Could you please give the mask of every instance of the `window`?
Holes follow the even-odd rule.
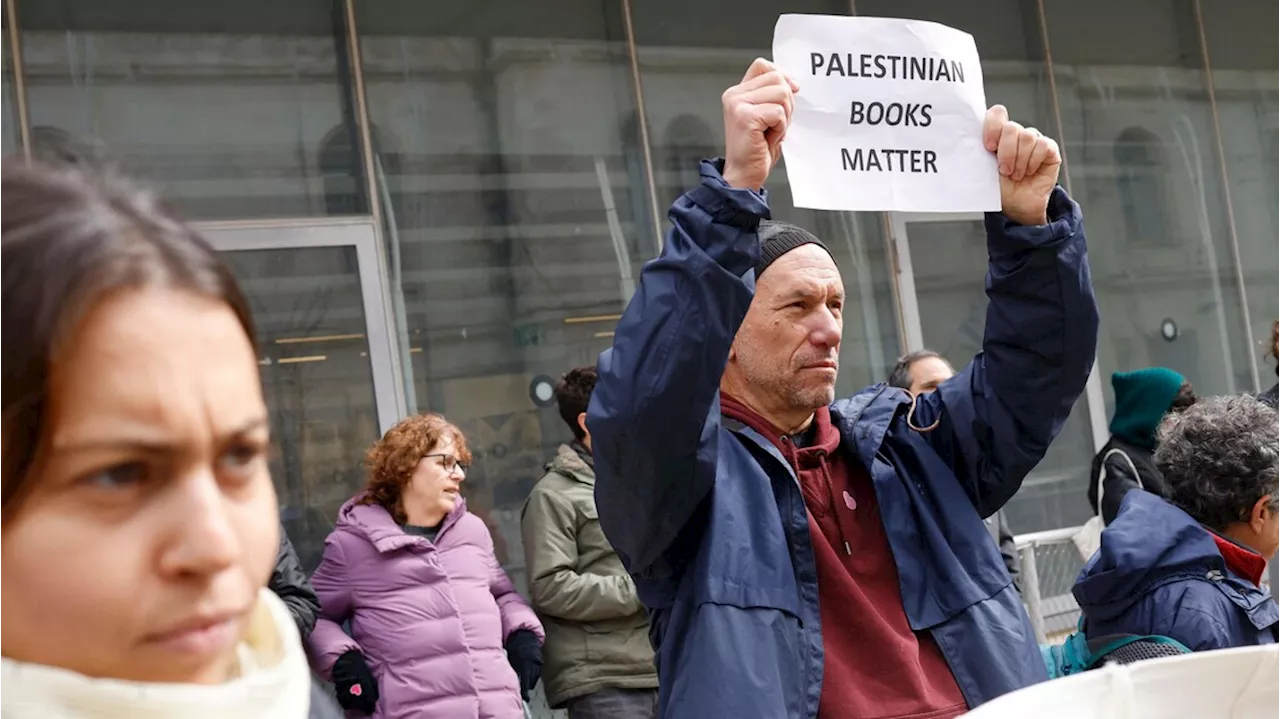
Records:
[[[1160,138],[1150,131],[1137,127],[1130,127],[1121,132],[1114,145],[1113,153],[1117,175],[1116,181],[1119,191],[1127,240],[1135,246],[1168,247],[1173,237],[1166,224],[1168,211],[1166,179],[1170,172]]]
[[[1258,389],[1266,389],[1276,382],[1275,362],[1265,357],[1271,322],[1280,314],[1280,249],[1276,234],[1280,223],[1277,200],[1280,195],[1276,157],[1280,141],[1278,126],[1277,34],[1272,30],[1280,20],[1277,3],[1249,2],[1217,2],[1200,4],[1220,122],[1227,177],[1240,256],[1240,267],[1247,293],[1247,308],[1254,344],[1247,357],[1243,357],[1237,372],[1241,389],[1253,385],[1247,366],[1251,361],[1259,379]]]
[[[336,124],[353,137],[344,30],[336,25],[333,3],[325,0],[285,0],[269,3],[230,0],[222,3],[147,3],[119,0],[70,0],[18,4],[30,124],[59,129],[33,139],[34,154],[55,159],[70,151],[75,158],[105,161],[154,186],[187,217],[195,220],[317,216],[333,213],[367,212],[355,152],[328,156],[329,167],[317,162],[316,152]],[[334,206],[328,199],[338,160],[345,164],[347,200]]]
[[[1110,409],[1111,400],[1110,373],[1150,366],[1167,366],[1187,376],[1202,394],[1230,394],[1250,387],[1243,312],[1236,288],[1225,193],[1216,148],[1214,124],[1195,17],[1186,4],[1161,0],[1116,3],[1105,0],[1083,0],[1072,5],[1045,4],[1073,190],[1085,213],[1091,239],[1090,251],[1094,285],[1101,311],[1098,366]],[[1172,319],[1183,331],[1172,343],[1159,338],[1164,319]],[[1275,283],[1275,226],[1266,233],[1272,259],[1265,276]],[[1275,212],[1274,190],[1267,201],[1259,200],[1264,212]],[[1189,342],[1200,343],[1195,352],[1181,346]],[[1267,65],[1275,78],[1273,54]],[[1123,232],[1127,241],[1113,240]]]
[[[398,330],[407,351],[408,392],[417,409],[439,411],[462,428],[476,457],[465,487],[469,508],[489,523],[501,561],[518,587],[525,582],[518,513],[547,458],[572,435],[554,408],[535,403],[530,388],[543,377],[557,377],[574,366],[592,364],[611,341],[614,324],[630,295],[640,264],[657,252],[635,97],[618,2],[570,0],[525,5],[482,1],[455,7],[401,0],[357,4],[366,92],[373,124],[396,141],[394,148],[379,148],[380,186],[390,197],[386,237],[393,289],[404,299]]]

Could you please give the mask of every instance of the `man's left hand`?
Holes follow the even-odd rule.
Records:
[[[1057,182],[1061,166],[1061,159],[1058,144],[1034,128],[1026,128],[1018,123],[1010,121],[1007,109],[1001,105],[994,105],[986,114],[983,131],[984,144],[987,150],[996,153],[1000,182],[1002,213],[1014,222],[1031,226],[1047,224],[1047,211],[1048,199]]]

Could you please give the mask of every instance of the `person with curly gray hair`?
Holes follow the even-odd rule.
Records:
[[[1259,585],[1267,561],[1280,547],[1280,488],[1278,484],[1278,412],[1251,396],[1205,398],[1180,413],[1168,414],[1158,429],[1155,462],[1169,486],[1169,500],[1144,492],[1127,492],[1116,520],[1102,533],[1101,547],[1081,573],[1073,592],[1082,609],[1085,634],[1089,639],[1118,634],[1169,636],[1194,651],[1275,643],[1280,622],[1280,607]]]

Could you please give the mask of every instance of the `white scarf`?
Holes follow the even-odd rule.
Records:
[[[238,647],[239,677],[218,685],[148,683],[92,678],[63,669],[5,659],[0,664],[0,717],[10,719],[307,719],[309,709],[310,673],[295,624],[285,605],[269,590],[262,589],[244,642]]]

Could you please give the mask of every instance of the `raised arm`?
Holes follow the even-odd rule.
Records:
[[[1061,162],[1056,143],[1032,129],[1010,122],[1003,107],[997,106],[987,114],[987,148],[996,152],[1001,173],[1002,213],[989,213],[986,218],[989,264],[985,290],[989,299],[982,352],[960,373],[941,385],[938,392],[921,397],[912,424],[924,428],[938,421],[938,428],[926,434],[938,453],[950,462],[982,516],[993,514],[1016,492],[1026,475],[1039,462],[1083,390],[1094,361],[1098,326],[1098,313],[1087,260],[1085,235],[1080,209],[1056,183]]]
[[[755,279],[749,273],[760,255],[756,231],[761,220],[770,217],[764,194],[758,191],[780,154],[780,143],[790,114],[793,83],[764,59],[755,61],[741,83],[723,95],[726,129],[726,161],[701,165],[701,184],[679,199],[668,213],[672,224],[660,256],[644,266],[636,292],[616,328],[613,347],[602,354],[587,420],[596,459],[596,498],[602,529],[632,574],[644,573],[671,545],[710,490],[714,480],[717,430],[719,425],[718,388],[734,336],[751,303]]]

